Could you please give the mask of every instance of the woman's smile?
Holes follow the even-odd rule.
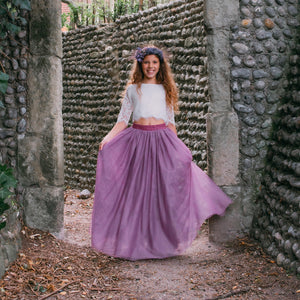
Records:
[[[145,79],[144,81],[150,83],[156,83],[156,76],[159,71],[160,66],[160,62],[158,57],[155,55],[147,55],[144,59],[142,63],[142,69]]]

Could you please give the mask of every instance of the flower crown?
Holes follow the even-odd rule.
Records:
[[[150,55],[156,55],[159,59],[161,63],[164,59],[163,53],[160,49],[153,47],[146,47],[142,48],[138,47],[135,53],[135,59],[140,63],[144,60],[145,56]]]

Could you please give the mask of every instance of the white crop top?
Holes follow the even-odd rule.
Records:
[[[171,123],[175,125],[174,110],[166,105],[166,93],[162,84],[141,84],[141,96],[137,92],[137,85],[133,84],[128,87],[126,91],[125,96],[123,100],[120,112],[118,116],[117,122],[121,122],[123,121],[128,124],[132,111],[133,113],[133,122],[138,120],[141,118],[148,118],[153,117],[157,119],[163,119],[166,124]]]

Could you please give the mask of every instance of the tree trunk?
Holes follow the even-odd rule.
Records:
[[[93,0],[92,5],[92,14],[93,12],[92,19],[92,25],[95,25],[95,21],[96,9],[96,0]]]
[[[157,1],[155,0],[149,0],[149,8],[153,7],[157,5]]]

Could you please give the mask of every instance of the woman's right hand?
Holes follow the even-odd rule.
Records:
[[[99,149],[99,151],[103,149],[104,146],[108,141],[104,139],[100,142]]]
[[[99,151],[102,150],[104,145],[110,141],[123,130],[127,127],[127,124],[123,121],[115,124],[111,131],[104,137],[99,146]]]

